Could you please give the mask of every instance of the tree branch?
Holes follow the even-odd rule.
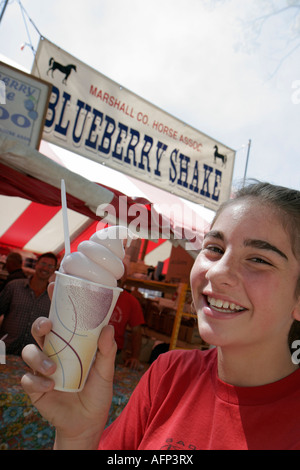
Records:
[[[279,62],[279,63],[271,75],[270,74],[269,80],[273,78],[274,76],[275,75],[286,60],[300,47],[300,42],[299,40],[298,44],[287,53]]]

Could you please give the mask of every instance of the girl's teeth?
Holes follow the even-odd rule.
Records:
[[[232,311],[236,311],[243,310],[243,308],[239,306],[234,303],[229,303],[228,301],[224,301],[220,299],[215,299],[211,297],[208,297],[208,301],[211,306],[214,306],[218,308],[229,309]]]

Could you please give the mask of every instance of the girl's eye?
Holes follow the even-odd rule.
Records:
[[[273,265],[264,259],[257,257],[253,258],[251,258],[252,261],[259,264],[264,264],[272,266]]]
[[[219,254],[223,254],[223,249],[220,248],[220,247],[213,245],[207,245],[206,247],[205,245],[203,249],[211,252]]]

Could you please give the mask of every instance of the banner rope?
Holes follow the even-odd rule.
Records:
[[[40,78],[41,76],[41,75],[36,62],[36,55],[37,51],[34,49],[29,31],[28,24],[27,26],[26,16],[38,34],[40,40],[44,38],[43,37],[39,30],[33,21],[28,14],[21,2],[21,0],[18,0],[22,16],[27,34],[29,42],[29,44],[25,43],[25,45],[28,45],[31,49],[33,53],[34,57],[34,61],[36,64],[39,76]]]

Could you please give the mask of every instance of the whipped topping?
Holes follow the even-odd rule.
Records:
[[[125,255],[125,244],[129,246],[133,235],[127,227],[121,226],[113,226],[98,231],[92,235],[90,239],[82,242],[78,245],[77,252],[66,255],[61,263],[60,272],[107,286],[116,287],[118,279],[122,277],[124,273],[124,266],[122,261]]]

